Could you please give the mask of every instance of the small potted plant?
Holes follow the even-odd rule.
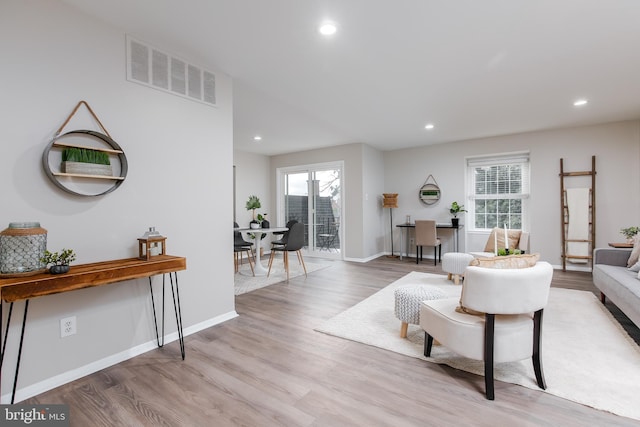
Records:
[[[66,147],[62,153],[62,169],[64,173],[113,176],[109,155],[107,152],[87,148],[71,147]]]
[[[259,223],[256,219],[256,216],[255,211],[261,207],[261,203],[259,198],[255,195],[251,195],[247,201],[245,206],[247,210],[252,210],[252,220],[250,224],[250,228],[259,228]]]
[[[517,255],[521,255],[522,253],[523,252],[519,249],[510,249],[501,248],[497,249],[497,255],[500,256]]]
[[[267,213],[263,213],[265,214],[258,214],[257,217],[258,222],[260,223],[262,228],[268,228],[270,227],[270,223],[267,219]]]
[[[633,243],[634,238],[636,234],[640,231],[640,228],[635,226],[631,226],[633,227],[622,228],[619,233],[623,234],[626,238],[628,243]]]
[[[457,204],[459,203],[455,201],[451,204],[449,211],[453,215],[452,222],[452,226],[456,227],[458,226],[459,218],[457,217],[459,213],[463,212],[467,212],[468,211],[464,209],[464,205]]]
[[[70,268],[69,264],[76,259],[76,255],[72,249],[67,249],[63,248],[61,252],[51,252],[46,249],[44,255],[41,259],[41,262],[48,266],[51,265],[49,268],[49,272],[52,274],[59,274],[68,272]]]

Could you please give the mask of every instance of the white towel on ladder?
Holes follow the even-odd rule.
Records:
[[[586,240],[590,239],[589,232],[589,222],[590,216],[589,212],[590,196],[590,188],[570,188],[566,190],[566,199],[568,210],[567,240]],[[589,242],[567,242],[567,256],[589,256]],[[587,259],[566,258],[570,263],[588,263]]]

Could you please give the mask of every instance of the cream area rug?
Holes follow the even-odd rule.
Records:
[[[496,379],[548,393],[595,408],[623,416],[640,420],[640,349],[593,294],[589,292],[551,288],[549,303],[544,313],[542,352],[543,368],[547,386],[545,392],[537,387],[531,359],[518,362],[496,364],[494,374]],[[459,295],[461,287],[453,285],[445,276],[416,272],[412,272],[356,305],[329,320],[316,330],[321,332],[389,350],[409,356],[443,364],[483,376],[483,362],[463,358],[441,346],[433,346],[431,359],[423,356],[424,332],[418,325],[409,325],[408,339],[399,338],[400,322],[394,315],[394,290],[400,286],[411,284],[423,284],[439,286],[451,295]]]
[[[269,276],[259,276],[255,277],[251,275],[249,264],[245,262],[240,268],[238,273],[235,274],[234,281],[234,294],[239,295],[277,283],[281,282],[286,280],[286,272],[283,265],[282,257],[278,257],[274,262],[271,272]],[[289,265],[290,269],[289,274],[290,279],[304,274],[304,270],[299,263],[294,253],[292,256],[290,254]],[[308,262],[305,260],[306,271],[309,273],[328,267],[328,265]],[[268,264],[268,256],[260,262],[267,268]]]

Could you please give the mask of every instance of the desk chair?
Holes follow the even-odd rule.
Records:
[[[441,262],[441,242],[437,235],[436,220],[415,220],[415,233],[416,255],[416,263],[418,264],[423,257],[423,246],[434,246],[434,264],[435,266],[440,259]],[[439,250],[439,257],[436,257],[436,251]]]

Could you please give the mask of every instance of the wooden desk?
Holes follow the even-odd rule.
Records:
[[[454,252],[458,252],[459,238],[459,229],[463,227],[462,223],[454,227],[451,223],[437,223],[436,226],[437,229],[453,229],[454,237]],[[415,229],[415,223],[406,223],[402,224],[397,224],[396,227],[402,228],[400,243],[400,261],[404,257],[402,256],[403,238],[405,233],[409,234],[408,233],[408,229]],[[408,247],[408,235],[406,241],[406,248],[407,257],[409,252]]]
[[[2,301],[10,303],[8,318],[5,333],[8,333],[14,302],[24,300],[25,304],[11,403],[14,402],[29,301],[32,298],[114,283],[129,280],[148,277],[151,295],[157,341],[160,348],[164,345],[164,293],[165,285],[164,274],[169,274],[182,358],[184,359],[185,355],[177,272],[186,269],[186,258],[167,255],[152,256],[149,261],[136,258],[131,258],[78,265],[72,265],[69,272],[57,275],[46,273],[27,276],[0,279],[0,319],[4,319],[2,315]],[[158,331],[155,303],[151,286],[151,276],[163,274],[162,331],[162,343]],[[3,342],[0,354],[0,375],[6,347],[6,339],[2,340],[2,326],[0,323],[0,342]]]

